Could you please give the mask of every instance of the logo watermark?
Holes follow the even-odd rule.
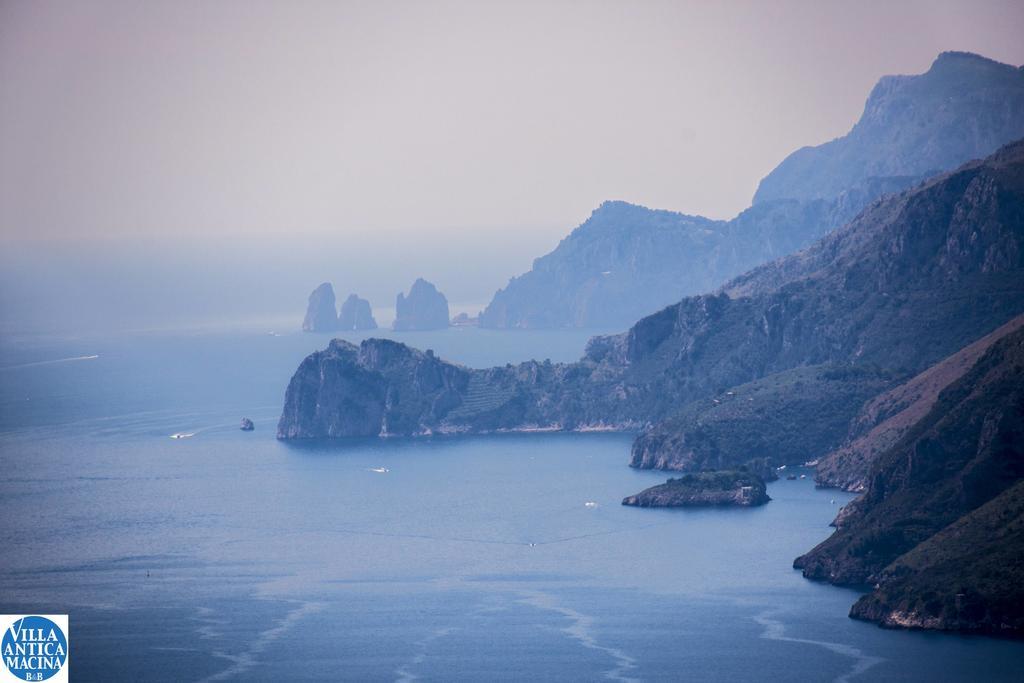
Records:
[[[53,683],[65,683],[68,679],[68,615],[0,615],[0,627],[4,628],[0,642],[0,659],[3,663],[3,673],[0,677],[2,681],[49,681]]]

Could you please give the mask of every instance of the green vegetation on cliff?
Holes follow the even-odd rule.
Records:
[[[622,501],[622,505],[645,507],[689,507],[712,506],[738,506],[745,507],[763,505],[769,501],[764,480],[757,475],[746,470],[720,470],[686,474],[679,478],[670,478],[666,483],[649,488],[635,495],[629,496]]]

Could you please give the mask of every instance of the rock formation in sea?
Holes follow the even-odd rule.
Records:
[[[245,431],[254,431],[254,424],[252,420],[248,418],[242,418],[240,425],[240,430]]]
[[[396,301],[396,318],[392,328],[397,331],[443,329],[449,327],[449,307],[447,299],[433,284],[419,277],[413,284],[408,295],[399,292]]]
[[[349,295],[342,305],[338,318],[338,330],[347,331],[375,330],[378,326],[373,316],[370,302],[353,293]]]
[[[943,52],[925,75],[883,77],[869,96],[861,119],[846,136],[817,147],[806,147],[793,153],[762,181],[751,207],[728,222],[617,202],[605,202],[550,253],[535,260],[531,271],[514,278],[496,294],[480,317],[480,326],[498,328],[580,327],[624,329],[639,319],[686,296],[714,290],[729,279],[759,264],[798,251],[849,220],[882,195],[910,188],[925,178],[990,153],[1005,144],[1024,136],[1024,71],[971,54]]]
[[[650,507],[684,507],[729,506],[749,507],[762,505],[770,501],[764,480],[760,477],[747,471],[733,470],[708,471],[686,474],[679,478],[670,478],[666,483],[649,488],[637,494],[624,498],[622,504],[627,506]]]
[[[332,332],[338,329],[338,321],[335,295],[332,284],[324,281],[309,296],[306,314],[303,322],[302,329],[309,332]]]

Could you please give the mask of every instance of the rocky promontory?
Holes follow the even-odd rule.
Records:
[[[749,472],[737,470],[722,470],[687,474],[679,478],[670,478],[666,483],[649,488],[637,494],[624,498],[622,504],[627,506],[650,507],[757,506],[767,503],[770,499],[766,492],[766,485],[762,478]]]
[[[338,330],[338,320],[336,308],[336,299],[333,287],[330,282],[323,282],[309,296],[306,314],[303,322],[302,329],[309,332],[329,332]]]
[[[373,316],[370,302],[353,293],[343,303],[338,318],[338,329],[345,331],[377,330],[378,325]]]
[[[993,343],[965,374],[942,391],[928,412],[872,464],[866,490],[832,536],[793,563],[806,577],[841,585],[871,585],[875,589],[856,603],[850,615],[893,627],[975,631],[1024,636],[1024,604],[1021,569],[1024,561],[1024,330],[1018,330]]]
[[[277,435],[282,439],[363,436],[407,436],[473,432],[631,429],[638,425],[627,420],[612,422],[603,417],[612,412],[600,400],[611,393],[608,384],[574,366],[533,361],[487,369],[472,369],[439,359],[431,350],[421,351],[392,340],[371,338],[357,345],[334,338],[327,348],[304,359],[289,383]],[[579,389],[585,384],[591,393],[585,395]]]
[[[419,277],[413,284],[408,295],[399,292],[396,301],[396,318],[393,325],[394,331],[429,330],[446,329],[449,325],[449,305],[446,297],[431,283]]]

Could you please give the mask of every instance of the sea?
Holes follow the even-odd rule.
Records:
[[[811,476],[770,483],[768,505],[752,509],[640,509],[621,506],[622,498],[667,479],[666,473],[628,468],[631,434],[559,433],[288,442],[274,437],[288,379],[304,356],[327,345],[330,337],[255,322],[115,333],[0,336],[0,613],[69,615],[70,680],[167,681],[1020,681],[1024,675],[1024,643],[989,638],[886,630],[847,617],[859,592],[804,580],[791,561],[830,535],[829,523],[852,495],[815,488]],[[453,328],[440,332],[380,333],[469,366],[482,367],[534,358],[566,361],[579,358],[592,331],[511,331]],[[255,431],[240,431],[242,417],[253,419]]]

